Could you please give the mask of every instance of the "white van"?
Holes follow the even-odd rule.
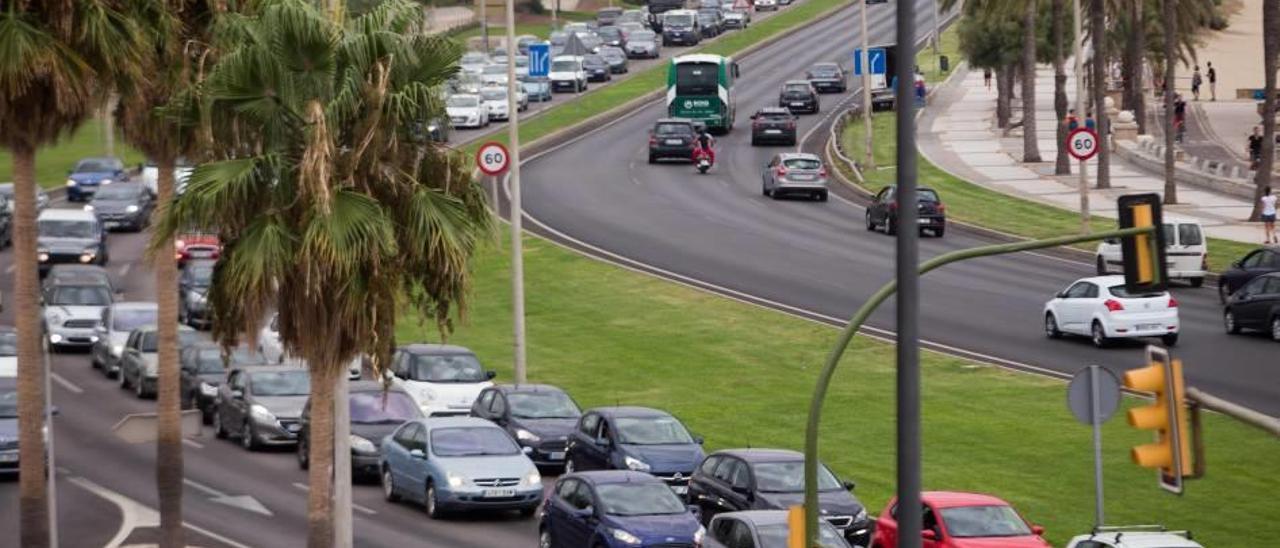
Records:
[[[1169,278],[1186,280],[1194,287],[1201,287],[1208,272],[1207,257],[1208,253],[1207,242],[1202,226],[1197,221],[1169,220],[1164,223],[1164,235],[1166,242],[1166,261]],[[1119,239],[1108,239],[1099,244],[1096,253],[1096,267],[1098,275],[1121,272],[1123,267],[1121,245]]]

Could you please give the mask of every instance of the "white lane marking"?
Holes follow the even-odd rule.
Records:
[[[51,373],[51,379],[57,383],[65,389],[75,394],[80,394],[85,391],[57,373]]]
[[[183,438],[182,441],[183,444],[196,449],[203,449],[204,445],[200,443],[193,440],[187,438]]]
[[[217,490],[190,479],[184,479],[183,483],[195,489],[203,492],[207,495],[213,497],[223,496],[223,493]]]
[[[122,517],[121,527],[104,548],[119,548],[136,527],[159,527],[160,520],[158,512],[137,502],[132,499],[101,486],[85,478],[79,477],[70,477],[68,481],[116,505],[120,509]],[[183,526],[203,535],[234,548],[251,548],[246,545],[214,532],[184,521]]]
[[[376,511],[353,502],[352,505],[353,510],[358,511],[367,515],[377,515]],[[309,486],[299,482],[295,482],[291,484],[298,489],[305,492],[309,492]]]
[[[236,496],[228,495],[213,488],[199,483],[189,479],[183,479],[184,484],[203,492],[209,497],[210,502],[221,504],[269,517],[275,516],[271,511],[253,497],[248,495],[240,495]]]
[[[127,276],[132,267],[132,263],[127,263],[121,267],[119,271],[119,277],[123,278]]]

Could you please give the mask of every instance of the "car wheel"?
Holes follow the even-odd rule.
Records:
[[[865,224],[865,229],[868,231],[874,231],[876,228],[870,216],[869,210],[864,214]]]
[[[145,399],[148,395],[145,390],[145,384],[140,376],[137,382],[134,383],[135,390],[135,394],[138,399]]]
[[[945,233],[945,229],[944,228],[940,228],[933,231],[936,238],[943,238]]]
[[[766,186],[762,184],[762,195],[767,197],[771,196],[770,192]]]
[[[657,159],[652,153],[648,157],[648,164],[652,164],[656,163]]]
[[[1104,258],[1100,254],[1096,258],[1096,274],[1100,276],[1107,275],[1107,270]]]
[[[758,142],[754,135],[753,135],[751,139],[750,144],[752,146],[758,146]]]
[[[118,368],[117,375],[118,385],[122,390],[126,390],[130,387],[126,376],[122,366]]]
[[[890,235],[896,235],[897,228],[896,225],[896,219],[890,216],[886,216],[884,222],[884,230],[885,234]]]
[[[1091,338],[1095,347],[1100,348],[1105,348],[1109,345],[1109,340],[1101,323],[1097,321],[1092,323],[1091,334]]]
[[[1179,336],[1176,332],[1171,334],[1167,334],[1161,337],[1163,344],[1167,347],[1171,347],[1176,346]]]
[[[389,468],[384,467],[381,476],[381,482],[383,491],[384,499],[389,502],[397,502],[400,497],[395,491],[395,489],[391,473]]]
[[[1218,294],[1221,304],[1225,304],[1230,295],[1229,289],[1225,280],[1220,280],[1218,288]]]
[[[305,437],[299,437],[296,456],[300,470],[309,470],[309,449]]]
[[[255,451],[258,447],[257,439],[250,421],[246,421],[243,425],[240,435],[241,446],[248,451]]]
[[[222,419],[220,411],[216,408],[215,408],[212,415],[212,420],[215,437],[219,439],[225,439],[228,437],[228,433],[225,428]]]
[[[1052,313],[1047,313],[1045,317],[1045,331],[1047,336],[1052,339],[1057,339],[1062,337],[1062,333],[1057,325],[1055,317]]]
[[[575,472],[576,468],[573,459],[571,455],[566,455],[564,467],[564,474],[571,474]]]
[[[1224,313],[1224,325],[1225,331],[1229,334],[1237,334],[1240,332],[1240,328],[1237,323],[1232,310],[1227,309]]]
[[[1194,288],[1199,288],[1203,286],[1204,282],[1204,277],[1197,277],[1189,279],[1190,285]]]
[[[439,519],[441,516],[441,512],[438,505],[437,492],[432,482],[428,481],[424,501],[426,513],[430,519]]]
[[[817,201],[822,202],[828,202],[828,191],[821,191],[816,194]]]
[[[537,511],[538,507],[537,505],[533,505],[520,508],[519,511],[520,516],[527,518],[533,515]]]
[[[1272,317],[1271,324],[1271,336],[1272,340],[1276,342],[1280,342],[1280,316]]]
[[[544,527],[540,529],[539,536],[539,548],[552,548],[554,544],[551,532],[548,528]]]

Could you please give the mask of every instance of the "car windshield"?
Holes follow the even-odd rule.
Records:
[[[621,61],[625,59],[625,54],[619,50],[613,49],[607,50],[602,50],[600,54],[602,58],[614,62]]]
[[[253,394],[260,396],[303,396],[309,394],[309,375],[307,370],[300,369],[295,371],[278,371],[253,373],[250,377],[250,385]]]
[[[506,74],[506,69],[505,65],[488,65],[483,68],[483,74],[495,75],[496,74]]]
[[[664,25],[670,27],[687,27],[693,25],[693,18],[687,14],[672,14],[665,17],[663,21]]]
[[[555,391],[539,391],[535,392],[514,392],[507,394],[512,416],[519,418],[531,419],[576,418],[580,415],[580,411],[576,404],[563,392]]]
[[[936,192],[930,189],[919,189],[918,191],[919,202],[940,203],[941,200]]]
[[[776,120],[785,121],[791,119],[791,115],[789,113],[779,112],[762,112],[758,113],[758,117],[763,119],[770,120]]]
[[[402,392],[377,390],[379,391],[357,392],[350,393],[350,422],[357,424],[398,424],[422,416],[419,408],[410,396]]]
[[[758,525],[757,529],[760,539],[759,548],[787,548],[789,527],[785,524]],[[820,537],[818,541],[819,548],[842,548],[846,546],[840,535],[833,527],[826,523],[822,523],[820,527]]]
[[[473,108],[479,105],[479,99],[474,96],[453,96],[448,98],[446,103],[447,107],[468,108]]]
[[[486,62],[487,58],[483,53],[475,52],[468,52],[461,57],[460,64],[477,64]]]
[[[620,443],[638,445],[690,444],[694,441],[683,425],[673,417],[665,416],[654,416],[650,417],[619,417],[615,420],[618,430],[618,438]]]
[[[593,55],[584,56],[584,65],[600,65],[604,64],[603,58],[599,55],[591,54]]]
[[[783,162],[786,168],[791,169],[816,170],[822,167],[821,161],[816,159],[808,158],[795,158],[791,159],[788,159]]]
[[[80,173],[107,172],[114,172],[117,166],[112,162],[101,160],[83,160],[75,167],[75,172]]]
[[[43,220],[38,222],[38,233],[40,237],[90,239],[97,237],[97,231],[95,223],[89,221],[67,220]]]
[[[666,484],[651,481],[647,482],[598,484],[596,490],[604,511],[609,515],[622,516],[665,515],[687,513],[688,509]]]
[[[1165,292],[1155,292],[1151,291],[1139,292],[1131,292],[1122,285],[1115,285],[1108,288],[1109,291],[1113,296],[1124,299],[1132,299],[1157,298],[1165,295]]]
[[[657,35],[651,31],[634,31],[629,37],[629,42],[635,43],[638,42],[653,42]]]
[[[572,60],[557,60],[552,62],[551,72],[573,72],[579,69],[576,61]]]
[[[139,343],[139,351],[146,353],[153,353],[157,352],[158,342],[158,333],[154,331],[147,331],[142,333]]]
[[[411,378],[416,381],[469,383],[480,382],[486,380],[486,375],[480,363],[476,357],[470,354],[428,354],[414,356],[412,364]]]
[[[817,65],[812,68],[810,72],[816,76],[836,76],[838,73],[838,67],[832,66]]]
[[[187,270],[190,274],[191,285],[199,287],[206,287],[211,285],[214,269],[212,264],[205,265],[188,265]]]
[[[15,381],[0,379],[0,418],[9,419],[13,419],[18,418],[18,395]]]
[[[46,304],[62,306],[106,306],[111,304],[112,296],[110,291],[107,287],[95,285],[93,286],[56,286],[50,293],[46,299]]]
[[[602,38],[610,40],[621,38],[621,30],[616,27],[604,27],[598,31],[598,35]]]
[[[803,476],[804,462],[800,460],[780,462],[763,462],[757,463],[752,467],[758,488],[761,492],[774,492],[783,493],[800,492],[804,490],[804,480]],[[841,489],[842,487],[833,474],[823,465],[819,471],[818,484],[819,490],[824,491]]]
[[[436,456],[447,457],[497,455],[514,455],[520,453],[520,449],[501,428],[487,427],[455,427],[439,428],[431,430],[431,450]]]
[[[791,94],[808,94],[810,90],[809,86],[806,84],[786,84],[784,87],[784,93]]]
[[[16,356],[17,337],[16,332],[0,332],[0,355],[5,357]]]
[[[140,308],[138,309],[119,309],[114,312],[114,321],[112,329],[116,331],[128,332],[147,325],[156,323],[157,311],[155,308]]]
[[[207,348],[198,350],[195,354],[194,360],[197,373],[217,373],[225,370],[220,349],[216,348]]]
[[[131,185],[109,185],[101,188],[95,193],[94,198],[104,200],[131,200],[136,199],[141,193],[144,187]]]
[[[1028,536],[1032,534],[1028,526],[1011,507],[1003,505],[990,505],[988,506],[967,506],[941,509],[940,513],[950,535],[959,538]]]
[[[693,131],[690,125],[677,123],[661,123],[656,125],[655,130],[655,134],[665,136],[684,136],[691,135]]]
[[[480,96],[486,101],[506,101],[507,99],[505,89],[500,89],[488,88],[481,90]]]

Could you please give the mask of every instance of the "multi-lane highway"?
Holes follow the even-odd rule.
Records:
[[[854,8],[813,25],[802,34],[741,61],[742,76],[736,86],[739,130],[717,139],[717,166],[703,177],[686,164],[647,165],[646,133],[655,119],[664,116],[665,106],[658,102],[574,142],[526,160],[523,173],[526,225],[633,267],[667,275],[692,284],[821,319],[843,321],[893,274],[894,239],[864,230],[864,210],[850,192],[829,202],[775,201],[761,195],[761,168],[781,147],[750,147],[746,117],[758,108],[776,104],[780,83],[799,77],[814,62],[839,61],[847,67],[855,39]],[[931,347],[1005,365],[1070,373],[1093,362],[1118,371],[1140,365],[1142,345],[1136,343],[1099,351],[1082,339],[1048,340],[1042,330],[1043,304],[1074,279],[1092,275],[1093,264],[1053,256],[1026,253],[959,263],[922,278],[921,329]],[[1191,385],[1271,414],[1280,413],[1280,375],[1276,374],[1278,347],[1261,337],[1227,336],[1221,326],[1221,311],[1213,289],[1177,288],[1174,293],[1181,304],[1182,337],[1175,351],[1183,360]],[[992,242],[954,226],[945,239],[923,238],[920,250],[925,257]],[[893,6],[871,7],[872,43],[891,41]],[[800,135],[823,124],[846,96],[824,95],[822,115],[801,117]],[[882,335],[894,326],[893,307],[887,304],[869,322]],[[928,28],[926,14],[919,28]]]

